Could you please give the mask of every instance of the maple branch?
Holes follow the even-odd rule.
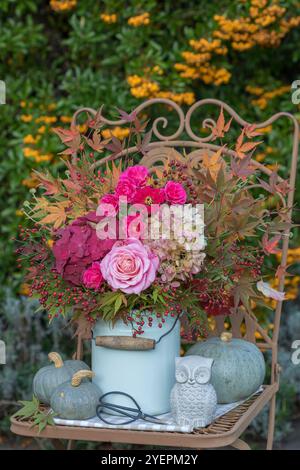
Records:
[[[265,187],[264,189],[263,185],[256,183],[258,184],[249,185],[243,188],[242,190],[248,190],[256,188],[260,188],[265,190]],[[283,196],[283,195],[278,192],[276,194],[278,195],[282,202],[284,208],[288,207],[287,206],[286,202]]]

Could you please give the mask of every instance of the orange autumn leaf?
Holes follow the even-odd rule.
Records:
[[[246,157],[246,153],[251,151],[251,150],[255,149],[255,147],[261,143],[262,143],[262,141],[254,142],[245,142],[244,144],[245,129],[243,129],[237,140],[235,148],[236,153],[238,157],[242,159]]]
[[[44,218],[40,220],[39,224],[52,224],[54,229],[58,229],[63,223],[65,223],[67,216],[66,211],[65,209],[69,206],[69,202],[67,201],[62,201],[52,205],[47,206],[47,211],[49,212]]]
[[[220,169],[223,165],[223,161],[221,156],[225,146],[221,147],[218,151],[211,155],[207,154],[209,153],[204,153],[203,157],[202,158],[202,166],[208,170],[209,170],[210,174],[215,182]]]
[[[211,141],[216,140],[217,137],[222,138],[229,130],[231,125],[232,119],[232,117],[226,124],[224,115],[223,108],[221,108],[220,114],[217,121],[216,125],[212,130],[213,137]]]
[[[108,162],[107,161],[106,168],[106,177],[110,180],[113,187],[113,189],[116,185],[122,172],[122,161],[118,162],[120,163],[115,163],[113,160],[109,166]]]

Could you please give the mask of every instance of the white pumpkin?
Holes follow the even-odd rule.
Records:
[[[199,355],[205,357],[214,359],[212,370],[211,382],[217,392],[218,403],[232,403],[246,398],[252,394],[262,385],[265,375],[265,363],[263,355],[256,345],[243,339],[232,338],[232,334],[228,332],[223,332],[220,337],[216,337],[210,338],[206,341],[197,343],[188,350],[187,355]]]

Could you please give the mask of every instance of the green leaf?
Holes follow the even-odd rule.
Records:
[[[122,295],[119,295],[116,300],[115,302],[114,311],[115,315],[118,312],[123,302]]]
[[[13,416],[13,417],[17,417],[25,419],[31,417],[37,412],[39,408],[39,404],[38,400],[34,397],[33,397],[32,401],[22,401],[18,402],[22,405],[23,405],[21,409],[16,412]]]
[[[164,298],[161,294],[158,293],[157,298],[158,296],[158,298],[161,302],[162,303],[165,305],[166,305],[166,302]]]
[[[158,299],[158,294],[159,294],[157,289],[154,289],[152,296],[153,298],[154,303],[156,303]]]
[[[19,403],[23,405],[21,409],[16,412],[12,417],[14,418],[17,417],[22,419],[20,420],[25,420],[31,418],[33,422],[31,427],[38,426],[39,433],[48,425],[54,425],[54,421],[53,418],[54,414],[51,409],[46,412],[40,409],[40,404],[38,399],[33,396],[32,401],[20,401]]]

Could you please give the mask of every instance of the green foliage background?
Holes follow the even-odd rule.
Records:
[[[251,102],[255,97],[246,91],[246,86],[261,87],[268,93],[287,86],[300,77],[299,63],[300,57],[300,26],[293,28],[276,47],[255,46],[241,53],[228,45],[228,53],[217,60],[220,67],[225,67],[231,74],[230,82],[219,86],[181,77],[173,65],[183,62],[181,52],[190,50],[189,39],[210,38],[216,27],[215,14],[231,18],[248,17],[253,2],[246,0],[199,1],[189,4],[184,0],[151,0],[126,2],[117,0],[86,0],[55,2],[44,0],[0,0],[0,80],[5,81],[7,91],[6,104],[0,106],[0,178],[1,236],[0,246],[1,260],[0,282],[1,288],[9,285],[17,294],[23,273],[17,271],[12,238],[17,235],[18,225],[24,223],[20,211],[23,201],[30,196],[25,182],[30,176],[32,169],[50,168],[55,172],[59,166],[59,158],[53,157],[50,161],[40,162],[24,155],[24,137],[40,135],[37,147],[39,155],[54,155],[62,149],[50,126],[64,125],[61,116],[70,116],[80,106],[98,107],[103,103],[107,114],[116,115],[115,107],[130,111],[143,100],[132,95],[127,76],[137,75],[144,77],[146,69],[159,66],[162,74],[152,76],[151,80],[158,83],[161,91],[179,94],[192,91],[197,99],[212,97],[224,100],[246,119],[253,122],[262,121],[279,110],[293,113],[300,118],[299,105],[292,104],[291,91],[268,99],[264,110]],[[286,175],[291,148],[289,136],[291,129],[287,120],[275,126],[265,145],[273,148],[263,161],[268,164],[280,163],[280,174]],[[274,2],[285,8],[287,17],[297,17],[300,3],[296,0]],[[146,12],[150,13],[150,24],[135,27],[128,24],[128,19]],[[115,23],[107,23],[99,16],[103,14],[117,14]],[[53,3],[66,3],[65,10],[54,11]],[[201,118],[194,126],[200,130]],[[297,236],[292,243],[297,247]],[[39,128],[45,125],[43,132]]]

